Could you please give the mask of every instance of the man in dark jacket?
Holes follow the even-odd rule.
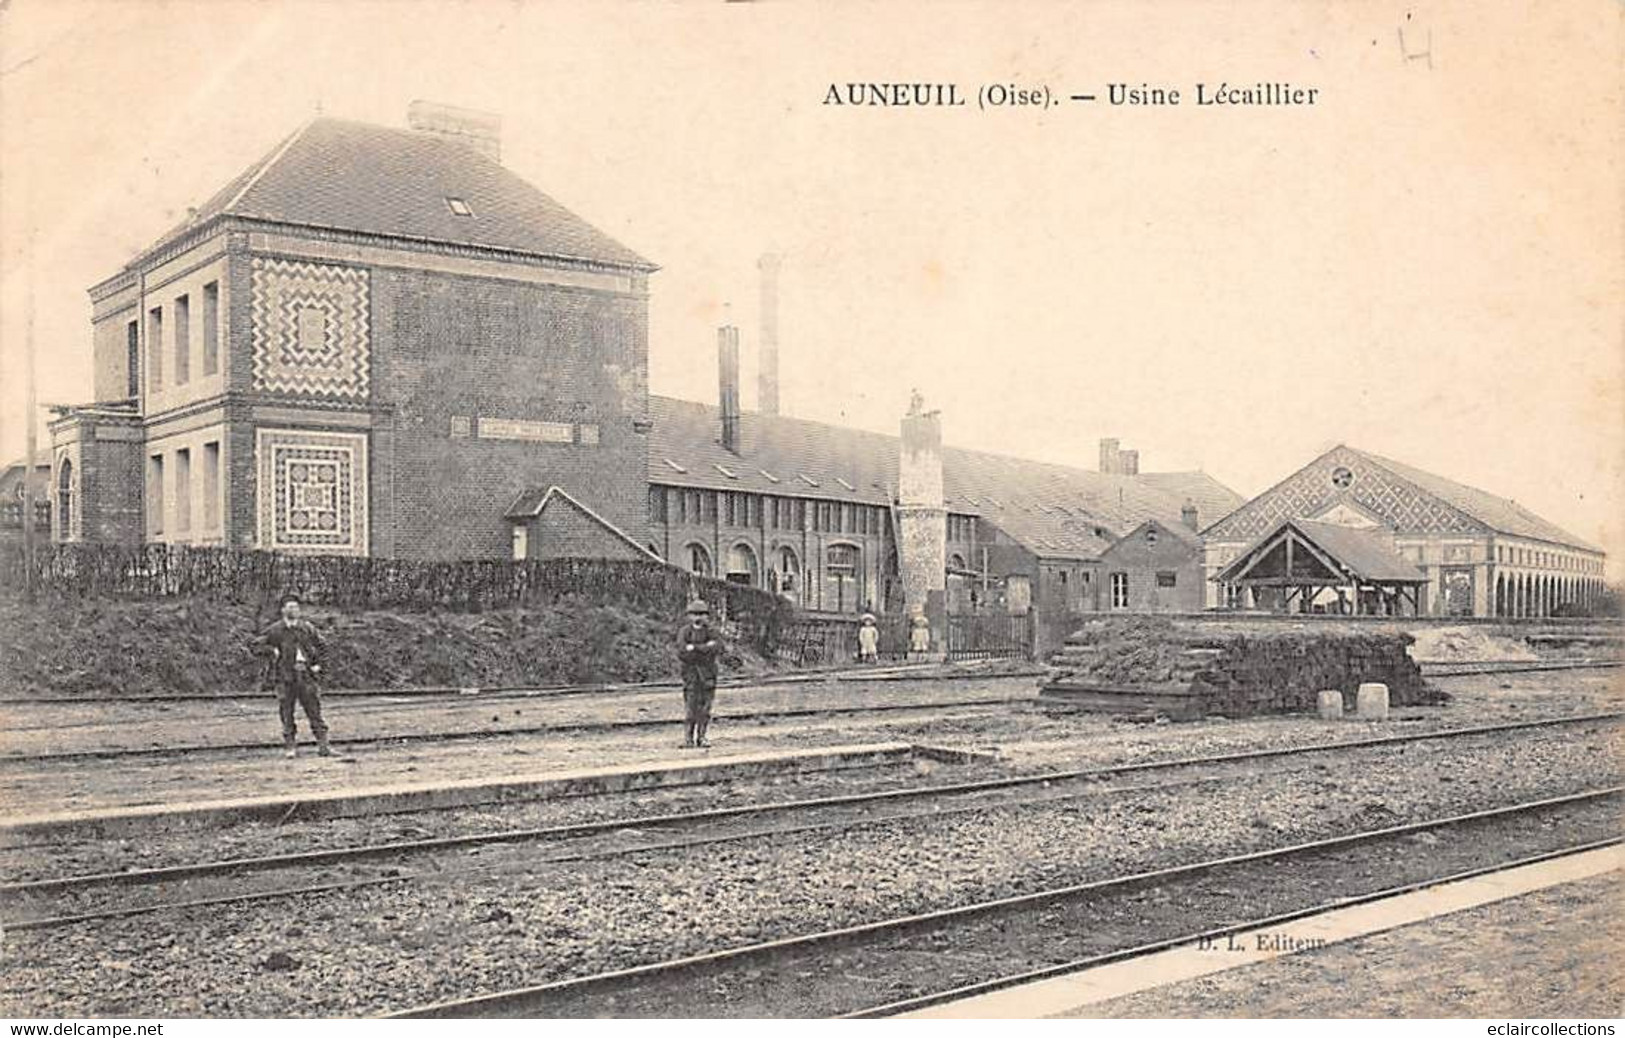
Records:
[[[281,618],[261,635],[258,643],[262,651],[271,652],[270,667],[278,695],[285,757],[296,758],[295,702],[302,707],[312,732],[317,740],[319,756],[330,756],[328,729],[322,715],[321,702],[316,680],[321,671],[325,646],[313,624],[300,618],[300,601],[290,594],[282,600]]]
[[[679,633],[678,653],[682,668],[686,717],[685,748],[709,746],[706,735],[716,688],[718,660],[723,644],[709,623],[709,606],[702,600],[696,600],[688,606],[688,620]]]

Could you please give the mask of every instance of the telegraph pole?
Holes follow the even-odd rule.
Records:
[[[35,601],[36,585],[36,555],[35,506],[33,488],[37,447],[37,397],[35,351],[35,239],[34,218],[30,205],[32,192],[31,188],[25,197],[24,211],[30,224],[26,238],[27,247],[23,260],[25,267],[25,332],[24,336],[26,396],[25,415],[25,454],[22,487],[23,528],[26,600]],[[31,171],[26,182],[32,187]]]

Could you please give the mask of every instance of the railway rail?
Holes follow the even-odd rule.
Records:
[[[1617,834],[1617,812],[1589,822],[1590,836],[1555,847],[1540,845],[1547,825],[1518,826],[1554,812],[1594,807],[1625,794],[1623,786],[1609,787],[1124,875],[832,930],[814,932],[576,978],[423,1005],[387,1015],[408,1018],[623,1016],[885,1016],[1168,947],[1298,919],[1333,908],[1624,842]],[[1174,893],[1180,921],[1190,915],[1189,904],[1203,904],[1200,928],[1176,921],[1170,933],[1149,942],[1125,937],[1122,923],[1108,936],[1108,949],[1059,961],[1046,951],[1092,931],[1079,920],[1107,903],[1150,889]],[[1435,870],[1397,884],[1379,882],[1348,890],[1349,861],[1363,858],[1385,877],[1397,871],[1394,847],[1424,833],[1461,855],[1493,859],[1440,874]],[[1301,871],[1343,880],[1332,898],[1317,892],[1236,923],[1230,887],[1240,886],[1268,899],[1270,870],[1289,860]],[[1478,830],[1498,828],[1520,847],[1508,861]],[[1051,960],[1013,973],[1001,973],[1002,963],[1041,960]],[[909,993],[868,1002],[875,991]]]
[[[871,667],[840,666],[799,668],[793,671],[755,675],[732,675],[718,680],[719,689],[826,683],[983,680],[1037,676],[1045,670],[1041,664],[999,659],[997,668],[988,666],[985,661],[967,661],[956,664],[901,664]],[[406,686],[395,688],[338,688],[322,690],[324,698],[394,698],[440,700],[465,699],[472,696],[487,700],[635,694],[681,689],[679,678],[638,682],[543,686],[501,685],[470,687],[446,686]],[[129,703],[211,702],[264,699],[263,691],[230,690],[222,692],[64,695],[48,696],[0,696],[0,706],[45,704],[66,705]]]
[[[768,720],[863,715],[943,712],[960,709],[971,712],[1036,705],[1035,696],[1001,696],[920,702],[829,705],[713,714],[713,722],[734,723]],[[522,735],[559,734],[644,728],[670,728],[681,723],[681,717],[664,717],[585,721],[516,726],[490,730],[394,733],[370,737],[332,740],[334,749],[391,744],[488,740]],[[41,753],[0,753],[0,766],[89,760],[147,758],[232,752],[266,751],[276,744],[261,741],[152,747],[107,748]]]
[[[1602,659],[1573,660],[1512,661],[1488,663],[1422,663],[1423,677],[1453,677],[1500,674],[1537,673],[1600,669],[1615,669],[1625,666],[1625,661]]]
[[[946,784],[936,784],[682,812],[450,836],[21,881],[0,885],[0,904],[33,904],[50,897],[94,900],[97,891],[236,877],[246,873],[305,870],[497,845],[548,843],[564,845],[541,856],[529,852],[517,863],[523,868],[629,854],[912,820],[1234,780],[1256,773],[1259,763],[1295,757],[1308,761],[1323,754],[1571,726],[1611,724],[1625,718],[1621,711],[1209,755]],[[109,920],[154,912],[282,898],[416,881],[426,875],[389,868],[377,874],[336,880],[314,875],[297,884],[177,900],[114,904],[82,911],[7,919],[4,925],[13,930],[41,929]],[[1111,786],[1137,776],[1182,771],[1196,772],[1169,781]],[[735,823],[784,815],[789,824],[739,825]],[[480,867],[489,873],[513,866],[500,862]]]

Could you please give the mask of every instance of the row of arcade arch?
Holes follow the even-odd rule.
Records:
[[[815,586],[810,581],[819,579],[819,573],[806,578],[801,556],[793,546],[782,545],[772,548],[764,567],[755,548],[744,542],[736,542],[725,551],[719,567],[707,545],[690,541],[682,547],[679,560],[690,572],[784,595],[807,607],[838,612],[855,612],[868,600],[861,548],[855,544],[839,542],[825,545],[820,584]]]
[[[1512,618],[1575,615],[1588,615],[1596,605],[1605,587],[1600,579],[1585,577],[1567,577],[1550,574],[1501,573],[1497,576],[1495,596],[1495,616]]]

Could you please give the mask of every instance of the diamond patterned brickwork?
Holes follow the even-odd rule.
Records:
[[[367,438],[361,434],[259,429],[256,440],[259,463],[257,482],[259,547],[288,553],[366,555],[368,550],[367,499]]]
[[[1338,448],[1320,457],[1279,485],[1262,494],[1210,529],[1205,535],[1208,542],[1250,540],[1263,535],[1285,518],[1316,518],[1339,505],[1356,508],[1399,532],[1483,532],[1486,526],[1352,450]]]
[[[252,328],[254,389],[263,391],[362,400],[368,397],[370,386],[369,274],[363,269],[255,256],[252,271]]]

